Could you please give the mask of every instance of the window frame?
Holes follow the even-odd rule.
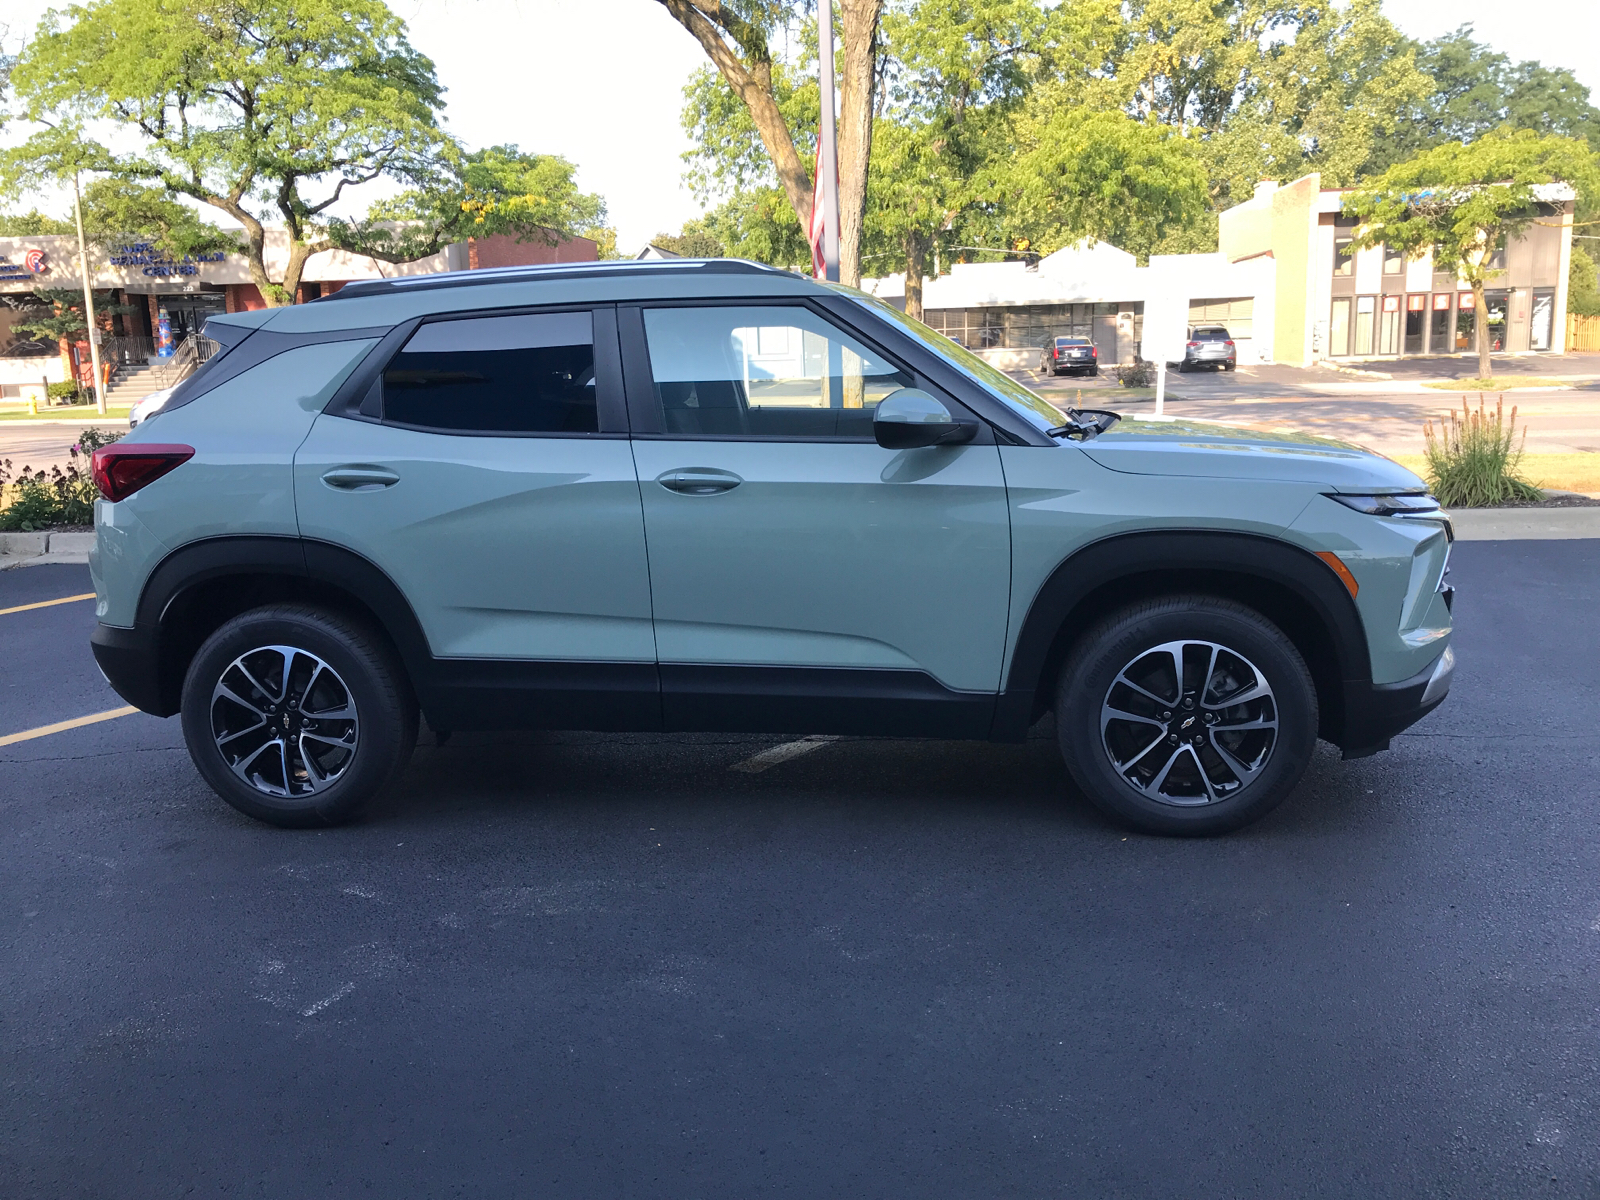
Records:
[[[720,296],[655,299],[617,305],[617,324],[632,437],[642,440],[693,442],[756,442],[816,444],[876,444],[874,436],[827,436],[779,434],[685,434],[667,432],[649,356],[644,314],[646,309],[779,307],[804,309],[842,335],[851,338],[913,379],[913,387],[929,392],[944,403],[958,420],[970,417],[979,422],[979,434],[969,444],[990,444],[995,440],[989,421],[918,370],[905,356],[885,349],[883,344],[805,296],[747,297]]]
[[[402,323],[392,328],[326,410],[339,415],[399,429],[445,436],[515,438],[598,439],[629,437],[628,409],[625,400],[614,303],[583,303],[456,310],[428,314]],[[598,431],[532,431],[459,429],[399,421],[386,417],[383,408],[383,375],[414,334],[424,325],[463,320],[518,316],[554,315],[587,311],[591,315]]]

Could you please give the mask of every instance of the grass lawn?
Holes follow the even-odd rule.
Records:
[[[1571,387],[1571,380],[1535,377],[1497,377],[1486,379],[1465,379],[1424,381],[1423,386],[1438,390],[1463,392],[1476,391],[1497,391],[1544,387]]]
[[[102,418],[93,404],[70,406],[40,406],[37,414],[30,412],[27,406],[9,406],[0,410],[0,421],[39,420],[69,420],[126,419],[131,407],[126,405],[109,405],[107,414]]]
[[[1539,486],[1550,489],[1600,495],[1600,453],[1528,453],[1523,456],[1520,466],[1520,475]],[[1426,478],[1426,460],[1422,454],[1391,456],[1398,462]]]

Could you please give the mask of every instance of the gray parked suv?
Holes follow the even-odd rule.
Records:
[[[423,716],[434,730],[533,728],[849,734],[1018,741],[1049,712],[1072,779],[1106,813],[1144,830],[1190,834],[1226,831],[1262,816],[1295,788],[1319,735],[1353,756],[1373,753],[1443,699],[1452,673],[1448,522],[1413,473],[1353,445],[1190,422],[1159,424],[1055,408],[972,353],[863,294],[742,261],[678,261],[485,271],[359,284],[307,305],[213,318],[207,332],[226,347],[122,441],[97,452],[96,656],[114,688],[145,712],[180,716],[196,768],[230,804],[277,825],[315,825],[347,819],[403,769]]]

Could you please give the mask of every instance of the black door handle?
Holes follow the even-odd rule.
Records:
[[[743,482],[742,478],[732,472],[706,468],[687,468],[667,472],[657,478],[657,482],[666,489],[687,496],[700,496],[720,494],[729,491]]]

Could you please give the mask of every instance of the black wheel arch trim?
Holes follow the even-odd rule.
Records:
[[[115,689],[133,705],[161,717],[178,712],[182,681],[163,669],[173,653],[186,648],[191,655],[201,639],[189,626],[182,606],[207,584],[231,578],[286,577],[343,593],[370,612],[394,644],[419,692],[431,682],[433,658],[419,621],[397,585],[381,569],[353,551],[328,543],[286,535],[231,535],[190,542],[170,552],[152,571],[141,590],[132,629],[100,625],[91,639],[100,666]]]
[[[1334,663],[1307,662],[1317,680],[1322,711],[1321,735],[1342,746],[1347,698],[1371,689],[1371,667],[1364,625],[1353,598],[1331,570],[1308,550],[1269,536],[1213,530],[1162,530],[1115,534],[1074,551],[1051,572],[1034,596],[1012,651],[991,737],[999,741],[1019,741],[1048,705],[1054,674],[1076,634],[1103,614],[1098,606],[1086,611],[1085,604],[1099,592],[1139,588],[1141,580],[1160,578],[1189,591],[1211,591],[1222,578],[1245,583],[1254,580],[1278,597],[1287,594],[1315,619],[1331,645]]]

